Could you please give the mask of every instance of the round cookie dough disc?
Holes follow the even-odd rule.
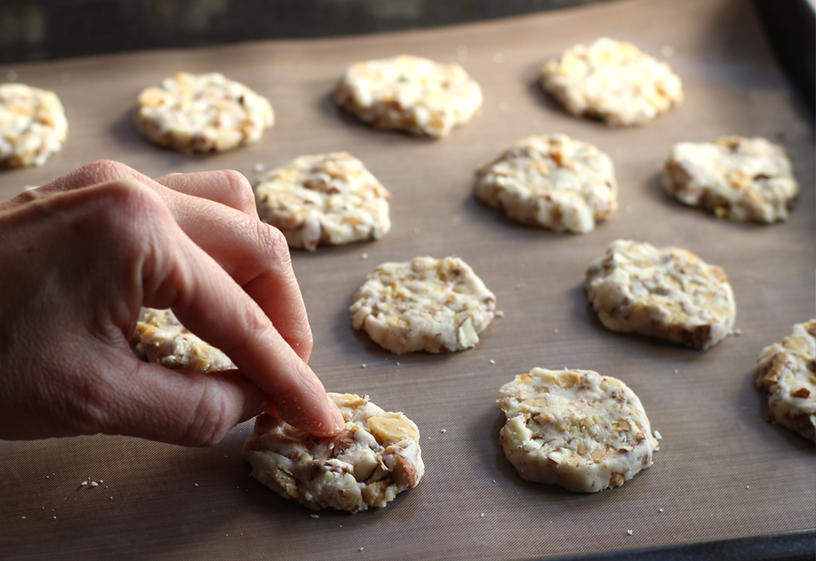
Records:
[[[340,106],[375,128],[403,130],[416,135],[438,138],[447,136],[453,128],[468,123],[482,103],[482,92],[478,85],[459,64],[443,65],[421,57],[402,55],[397,57],[357,63],[348,68],[335,90],[335,99]]]
[[[618,239],[607,247],[605,255],[592,262],[586,273],[585,289],[589,300],[604,326],[613,331],[633,332],[681,343],[699,349],[708,349],[732,333],[736,312],[736,308],[732,289],[723,270],[719,267],[707,264],[689,251],[672,247],[659,249],[647,243]]]
[[[681,81],[668,66],[645,54],[632,44],[601,37],[590,45],[579,44],[567,50],[558,58],[550,60],[541,70],[541,82],[544,89],[552,95],[573,115],[599,119],[611,126],[643,125],[683,101]]]
[[[163,80],[159,86],[145,89],[139,96],[137,109],[134,115],[135,126],[143,135],[156,144],[184,153],[220,152],[259,142],[265,129],[274,124],[274,114],[269,101],[242,84],[226,78],[221,73],[209,73],[197,75],[178,73],[173,77]]]
[[[503,209],[509,217],[524,223],[540,226],[559,232],[585,233],[593,230],[597,222],[617,209],[617,185],[614,175],[614,167],[610,158],[591,144],[574,140],[563,134],[547,136],[531,136],[520,141],[492,163],[479,170],[474,191],[476,197],[491,206]]]
[[[293,499],[310,509],[333,508],[354,513],[373,507],[383,507],[401,492],[416,487],[424,472],[419,443],[420,435],[416,425],[401,413],[386,412],[368,400],[368,396],[329,393],[344,417],[345,425],[340,434],[333,438],[316,439],[280,419],[263,414],[256,418],[254,434],[245,442],[244,455],[252,467],[252,476],[285,498]]]
[[[351,308],[354,329],[364,329],[372,339],[386,349],[398,354],[423,350],[433,353],[443,353],[463,350],[474,346],[479,340],[478,335],[488,326],[494,315],[495,297],[466,262],[456,257],[437,259],[429,257],[417,257],[409,262],[381,264],[354,295],[354,302]]]
[[[229,370],[237,368],[225,353],[202,340],[184,327],[170,309],[162,310],[150,308],[143,308],[135,332],[130,341],[131,347],[136,354],[150,362],[159,364],[168,368],[190,370],[200,372],[208,372]]]
[[[42,166],[51,155],[59,151],[67,136],[68,124],[62,104],[55,93],[18,83],[0,84],[0,168]]]
[[[816,442],[816,376],[816,318],[807,322],[794,325],[792,334],[780,342],[764,347],[757,361],[755,384],[769,392],[768,400],[770,415],[773,420],[812,441]]]
[[[390,194],[359,160],[343,152],[309,156],[302,156],[283,167],[269,171],[262,175],[255,189],[259,217],[283,232],[290,246],[314,250],[318,244],[338,245],[362,240],[379,239],[390,230],[389,206]]]
[[[619,486],[653,464],[653,454],[657,447],[657,441],[652,435],[649,421],[638,397],[620,380],[586,370],[551,370],[535,368],[528,374],[522,374],[500,388],[496,403],[508,419],[501,431],[501,443],[507,458],[515,467],[522,478],[530,481],[558,485],[572,491],[595,492]]]
[[[749,138],[737,136],[722,137],[712,143],[677,143],[665,165],[662,183],[664,189],[682,203],[712,211],[716,216],[735,221],[752,221],[770,223],[787,219],[799,192],[799,186],[793,174],[791,163],[784,149],[761,137]]]

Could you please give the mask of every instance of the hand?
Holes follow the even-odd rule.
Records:
[[[101,433],[130,435],[187,445],[210,445],[219,441],[235,424],[267,410],[316,436],[334,436],[342,425],[342,417],[307,364],[313,342],[302,298],[291,266],[287,244],[281,233],[258,219],[251,187],[241,174],[226,171],[168,175],[155,181],[118,162],[95,162],[0,205],[0,407],[0,438],[21,439]],[[187,328],[229,355],[239,370],[208,374],[171,370],[136,359],[129,346],[141,306],[171,309]]]

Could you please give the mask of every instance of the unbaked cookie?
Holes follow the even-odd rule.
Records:
[[[67,136],[68,124],[62,104],[55,93],[18,83],[6,83],[0,85],[0,168],[42,166],[51,155],[59,151]]]
[[[524,223],[540,226],[559,232],[585,233],[593,230],[597,222],[617,209],[617,187],[612,160],[590,143],[574,140],[563,134],[546,136],[531,136],[520,141],[496,160],[477,172],[475,196],[491,206],[503,209],[507,216]]]
[[[156,144],[184,153],[194,153],[219,152],[258,142],[264,131],[274,124],[274,113],[269,101],[239,82],[228,79],[219,73],[208,73],[197,75],[178,73],[173,77],[164,79],[158,87],[150,87],[140,93],[134,119],[135,126],[143,135]]]
[[[620,380],[586,370],[551,370],[535,368],[528,374],[522,374],[500,388],[496,403],[508,419],[501,431],[501,443],[506,456],[524,480],[557,485],[576,492],[595,492],[619,486],[653,464],[653,453],[659,446],[651,431],[650,424],[639,398]]]
[[[684,204],[709,210],[719,217],[737,221],[753,221],[769,223],[786,220],[799,192],[799,186],[793,174],[790,160],[783,148],[761,137],[749,138],[737,136],[722,137],[712,143],[694,143],[686,142],[676,144],[665,166],[662,184],[665,190]]]
[[[579,44],[565,51],[560,57],[548,61],[541,71],[541,82],[544,89],[552,95],[573,115],[599,119],[611,126],[643,125],[683,101],[681,81],[667,65],[645,54],[632,44],[601,37],[589,45]]]
[[[647,243],[618,240],[608,246],[604,256],[594,261],[587,270],[585,286],[589,300],[604,326],[613,331],[634,332],[678,342],[699,349],[708,349],[732,333],[736,312],[734,297],[725,272],[719,267],[707,264],[689,251],[673,247],[659,249]]]
[[[244,456],[252,467],[252,476],[285,498],[295,500],[311,509],[332,508],[355,513],[373,507],[383,507],[402,491],[416,487],[424,472],[419,443],[420,435],[417,426],[403,414],[387,412],[369,401],[368,396],[329,393],[343,415],[346,424],[338,437],[317,439],[277,418],[264,414],[256,418],[254,433],[245,443]]]
[[[232,361],[220,350],[207,343],[186,329],[169,309],[161,310],[150,308],[143,308],[135,332],[130,341],[131,347],[137,355],[148,361],[173,369],[181,369],[202,372],[224,371],[237,368]]]
[[[301,156],[285,166],[263,173],[255,190],[256,200],[260,218],[283,232],[290,246],[314,250],[318,244],[338,245],[362,240],[379,239],[390,230],[389,207],[390,194],[360,161],[347,153],[341,152],[311,156]]]
[[[423,350],[433,353],[445,353],[467,349],[479,343],[479,334],[487,327],[494,316],[496,298],[468,264],[458,257],[435,259],[431,257],[417,257],[408,262],[391,262],[380,265],[357,291],[351,309],[354,329],[364,329],[372,339],[386,349],[398,354]]]
[[[770,415],[773,420],[811,440],[816,442],[816,366],[816,318],[807,322],[794,325],[792,334],[781,341],[764,348],[757,359],[756,376],[756,385],[767,390]]]
[[[403,130],[416,135],[438,138],[447,136],[453,128],[469,122],[482,103],[482,92],[478,85],[459,64],[443,65],[421,57],[402,55],[397,57],[357,63],[348,68],[335,91],[335,99],[340,106],[354,114],[361,120],[376,128]]]

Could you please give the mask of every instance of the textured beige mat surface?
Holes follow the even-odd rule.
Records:
[[[116,158],[150,175],[231,167],[254,179],[254,165],[276,166],[302,154],[346,149],[362,159],[392,193],[393,231],[380,242],[294,253],[294,264],[309,311],[316,343],[311,363],[331,391],[368,393],[379,406],[405,412],[420,426],[426,474],[420,486],[386,508],[354,515],[322,511],[318,518],[253,481],[239,451],[252,426],[240,425],[215,449],[194,450],[120,437],[94,437],[0,444],[0,557],[19,559],[531,559],[787,532],[816,527],[816,456],[811,442],[765,420],[768,406],[751,384],[754,361],[762,347],[789,334],[791,325],[814,316],[814,136],[770,52],[748,0],[626,0],[593,7],[467,26],[360,38],[257,43],[204,50],[139,53],[8,67],[23,82],[56,90],[66,106],[71,128],[65,148],[43,168],[0,172],[0,198],[6,199],[96,158]],[[623,379],[638,395],[663,439],[653,467],[616,490],[582,496],[520,480],[497,445],[502,418],[493,401],[500,385],[534,366],[588,368]],[[735,291],[741,334],[705,353],[604,330],[587,306],[581,282],[588,263],[617,237],[685,247],[726,270]],[[422,255],[461,255],[496,294],[505,318],[496,318],[475,349],[453,355],[391,355],[351,330],[348,308],[353,292],[377,263]],[[512,223],[471,197],[475,169],[527,134],[562,132],[597,145],[615,160],[620,188],[620,211],[588,235],[560,235]],[[705,141],[730,133],[767,136],[788,148],[804,192],[788,223],[769,226],[731,224],[673,202],[657,186],[661,165],[675,141]],[[439,142],[374,131],[338,112],[328,94],[348,63],[404,52],[461,63],[482,84],[486,103],[474,122]],[[619,130],[570,117],[540,91],[535,76],[545,60],[568,46],[603,35],[626,40],[669,62],[685,83],[686,103],[645,127]],[[136,134],[129,121],[139,90],[176,71],[220,71],[270,97],[279,121],[256,146],[220,155],[188,158],[155,148]],[[99,487],[80,486],[84,480],[103,481]]]

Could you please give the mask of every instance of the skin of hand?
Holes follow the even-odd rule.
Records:
[[[319,437],[336,435],[344,423],[340,413],[307,363],[312,347],[311,332],[284,235],[258,219],[251,187],[241,173],[226,171],[174,174],[153,180],[120,163],[99,160],[0,205],[0,364],[0,439],[28,439],[101,433],[129,435],[184,445],[206,446],[218,443],[233,426],[265,410],[278,415],[291,424]],[[141,307],[170,308],[188,329],[228,354],[239,370],[216,373],[176,371],[138,360],[129,347]]]

